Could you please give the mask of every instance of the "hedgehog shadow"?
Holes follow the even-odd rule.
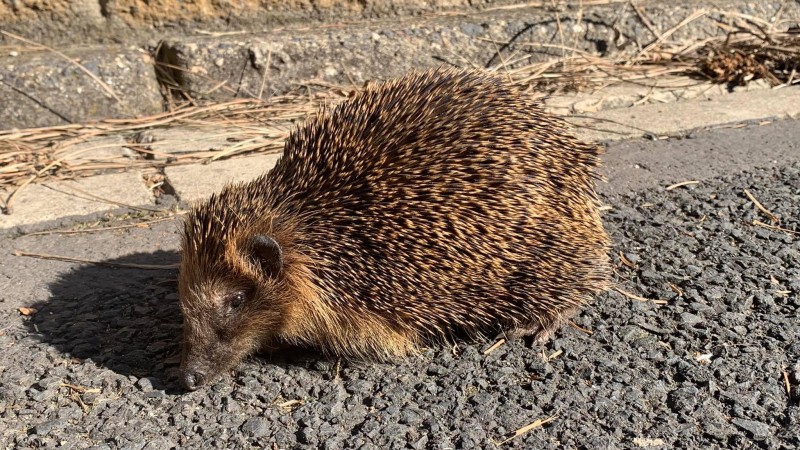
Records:
[[[179,253],[172,251],[160,251],[151,253],[139,253],[105,261],[97,265],[82,265],[62,275],[49,285],[51,294],[49,299],[32,305],[39,312],[26,323],[33,335],[70,357],[91,361],[120,375],[151,378],[155,388],[164,389],[173,394],[184,392],[177,378],[180,361],[182,322],[177,293],[177,269],[149,269],[134,267],[135,265],[160,266],[176,264],[179,260]],[[258,355],[261,362],[286,367],[297,366],[308,367],[317,361],[329,359],[310,349],[287,350],[272,355]]]
[[[181,317],[177,302],[177,270],[160,269],[154,270],[132,267],[119,267],[113,265],[169,265],[178,262],[177,252],[160,251],[152,253],[140,253],[103,261],[103,265],[81,265],[61,275],[49,285],[51,295],[49,299],[34,305],[38,312],[27,324],[40,339],[68,356],[83,360],[87,359],[120,375],[152,378],[156,387],[170,389],[175,385],[171,371],[179,365],[180,349]]]

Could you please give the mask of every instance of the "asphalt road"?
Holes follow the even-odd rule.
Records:
[[[615,291],[601,295],[544,346],[511,341],[484,355],[491,342],[461,343],[455,348],[435,348],[418,357],[391,364],[327,360],[311,351],[292,351],[251,359],[230,376],[199,392],[182,393],[176,379],[181,330],[174,271],[108,267],[12,256],[15,249],[116,263],[161,265],[177,262],[178,230],[176,222],[88,234],[5,237],[0,247],[0,448],[251,448],[494,448],[710,448],[798,448],[800,439],[800,122],[787,121],[769,125],[695,133],[690,139],[612,144],[607,155],[609,183],[600,187],[608,207],[604,218],[613,237],[617,279],[622,290],[650,300],[636,299]],[[746,190],[781,221],[776,225],[791,232],[769,229],[770,217],[756,209]],[[669,190],[664,187],[682,181],[698,181]],[[25,317],[18,308],[36,308],[36,313]],[[543,426],[525,430],[526,425],[547,419]]]

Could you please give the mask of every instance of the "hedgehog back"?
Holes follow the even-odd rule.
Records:
[[[562,122],[546,114],[538,103],[498,76],[466,71],[438,70],[415,74],[367,88],[331,111],[324,111],[290,136],[282,158],[271,172],[250,185],[250,189],[269,191],[270,207],[292,217],[300,217],[297,246],[316,263],[315,276],[326,302],[337,308],[385,317],[394,327],[427,336],[447,337],[454,329],[476,334],[489,330],[547,326],[606,286],[609,274],[607,252],[608,240],[600,221],[594,188],[600,148],[580,142],[567,132]]]

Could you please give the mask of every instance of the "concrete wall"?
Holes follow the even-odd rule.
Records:
[[[273,0],[87,0],[0,0],[0,28],[50,44],[63,43],[66,39],[73,43],[92,43],[144,41],[156,34],[172,34],[193,31],[229,31],[234,30],[265,31],[278,26],[293,24],[328,23],[409,16],[439,11],[478,10],[522,3],[516,0]],[[588,4],[597,0],[585,0]]]

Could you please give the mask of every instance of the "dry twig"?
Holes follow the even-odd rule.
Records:
[[[779,231],[784,232],[791,235],[800,235],[800,232],[787,229],[778,226],[767,224],[758,220],[753,220],[753,225],[769,229],[775,231]]]
[[[185,212],[180,212],[163,217],[141,222],[117,226],[88,228],[84,228],[64,230],[51,230],[27,233],[19,237],[58,234],[75,234],[108,231],[135,228],[139,228],[148,227],[153,224],[162,222],[174,219],[179,216],[185,214]]]
[[[569,320],[568,324],[570,327],[589,335],[593,335],[593,331],[590,330],[582,327],[578,325],[573,321]]]
[[[767,216],[770,220],[772,225],[775,226],[780,222],[779,217],[768,210],[757,200],[749,190],[744,189],[744,193],[748,198],[756,207],[759,210]]]
[[[545,419],[539,419],[525,426],[520,428],[515,431],[507,438],[499,443],[498,445],[502,445],[512,440],[533,430],[551,422],[555,420],[557,416],[552,416]]]
[[[65,256],[45,254],[26,252],[17,249],[14,253],[14,256],[35,258],[68,262],[94,264],[99,265],[103,265],[111,267],[127,268],[131,268],[149,270],[171,270],[178,269],[179,265],[177,264],[156,265],[125,263],[119,263],[107,261],[101,261],[84,259]]]
[[[291,410],[300,406],[305,402],[301,399],[293,399],[278,404],[277,406],[282,408]]]
[[[696,180],[692,180],[690,181],[686,181],[673,184],[665,188],[666,191],[670,191],[679,187],[681,187],[689,185],[699,184],[700,182]]]
[[[788,396],[791,396],[791,385],[789,379],[788,373],[786,369],[783,369],[782,372],[783,379],[786,392]]]
[[[651,302],[657,304],[664,304],[668,303],[664,300],[656,299],[649,299],[632,293],[622,289],[618,287],[614,287],[613,289],[624,296],[637,301],[646,302]]]
[[[485,355],[487,355],[491,353],[501,346],[506,342],[506,339],[502,338],[498,340],[497,340],[494,344],[482,353]]]

